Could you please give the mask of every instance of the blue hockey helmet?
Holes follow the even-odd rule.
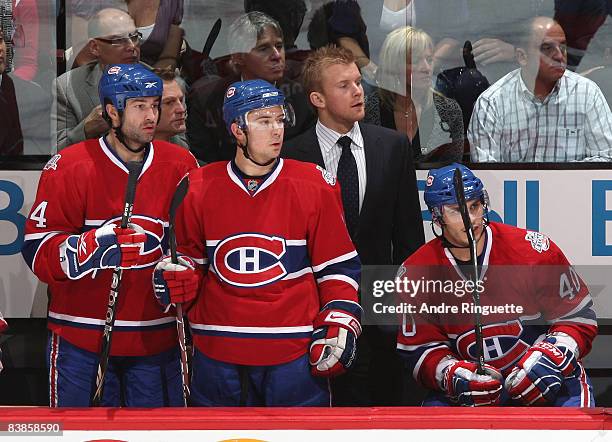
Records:
[[[285,103],[285,96],[280,90],[265,80],[258,79],[242,81],[234,83],[226,90],[223,107],[223,117],[228,131],[231,135],[231,124],[236,121],[243,131],[247,128],[247,113],[253,110],[262,109],[277,106],[281,106],[284,113],[284,122],[285,126],[292,126],[295,122],[295,116],[291,105]]]
[[[98,89],[100,101],[103,111],[103,116],[105,119],[109,118],[106,112],[106,102],[110,101],[119,112],[124,112],[127,99],[139,97],[153,97],[157,96],[161,97],[163,92],[163,82],[161,78],[151,71],[140,64],[135,64],[116,64],[110,65],[105,69],[99,82]]]
[[[489,203],[487,193],[481,180],[467,167],[458,163],[454,163],[447,166],[437,169],[430,170],[427,177],[424,195],[424,199],[427,206],[434,216],[434,220],[441,217],[442,212],[441,210],[444,205],[448,205],[457,204],[453,177],[454,179],[455,168],[460,170],[464,187],[464,193],[466,201],[477,199],[481,200],[485,206],[485,215]]]

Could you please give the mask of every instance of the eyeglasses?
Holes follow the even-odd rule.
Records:
[[[557,50],[561,51],[562,54],[567,54],[567,45],[565,44],[543,43],[540,47],[540,52],[545,55],[550,57],[551,56],[555,54]]]
[[[130,34],[126,37],[120,37],[111,39],[103,38],[97,38],[95,39],[116,47],[128,46],[130,43],[136,46],[140,45],[142,38],[142,34],[137,31]]]

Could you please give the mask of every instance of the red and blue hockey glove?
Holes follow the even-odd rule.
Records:
[[[314,376],[333,377],[343,373],[351,366],[355,359],[356,341],[362,330],[360,324],[362,309],[359,304],[349,301],[331,301],[320,311],[313,323],[314,330],[310,347],[310,356],[311,372]]]
[[[498,405],[500,401],[503,377],[499,371],[486,363],[484,366],[485,375],[477,374],[477,363],[465,360],[451,360],[442,372],[441,386],[450,400],[454,403],[461,406],[481,406]]]
[[[166,257],[158,262],[153,273],[153,279],[154,293],[157,300],[165,312],[169,311],[170,307],[178,303],[188,303],[196,299],[199,282],[199,278],[195,270],[195,264],[188,258],[182,256],[178,258],[179,263],[175,264],[171,262],[171,257]]]
[[[566,346],[559,343],[557,337],[551,336],[534,345],[526,352],[505,380],[505,387],[511,397],[524,405],[551,405],[555,400],[564,380],[569,377],[576,376],[579,370],[578,362],[574,351]]]
[[[146,240],[146,234],[140,226],[130,223],[127,228],[123,229],[113,224],[109,224],[99,228],[91,230],[80,235],[69,236],[60,246],[60,261],[66,275],[71,279],[78,279],[97,269],[121,268],[125,269],[137,266]]]

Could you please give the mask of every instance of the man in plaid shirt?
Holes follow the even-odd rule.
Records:
[[[565,34],[560,25],[551,18],[537,17],[527,22],[524,40],[517,49],[516,53],[520,68],[507,74],[481,94],[475,105],[470,123],[468,135],[471,147],[471,157],[473,162],[558,162],[581,161],[612,161],[612,113],[599,87],[593,82],[567,69],[567,48]]]

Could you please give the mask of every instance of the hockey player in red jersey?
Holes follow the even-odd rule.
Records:
[[[33,272],[48,285],[51,293],[48,315],[48,357],[50,406],[88,406],[95,380],[114,267],[125,269],[121,283],[102,405],[152,407],[183,405],[179,359],[174,318],[162,312],[152,296],[152,270],[167,248],[168,209],[176,184],[188,171],[197,167],[196,159],[187,151],[162,141],[152,141],[159,114],[162,80],[144,67],[137,65],[108,65],[99,82],[99,93],[105,117],[113,129],[105,136],[73,145],[51,159],[42,172],[35,202],[26,223],[25,239],[22,254]],[[128,229],[118,228],[123,210],[128,172],[126,164],[131,161],[142,162],[142,169],[138,179],[132,217]]]
[[[238,143],[234,161],[211,164],[189,174],[189,190],[177,215],[177,236],[180,253],[200,266],[207,262],[208,268],[194,304],[188,313],[195,347],[191,391],[192,404],[200,406],[330,406],[330,396],[327,378],[343,373],[352,364],[360,331],[361,306],[357,303],[360,263],[343,221],[340,192],[335,177],[316,165],[279,158],[285,125],[293,122],[293,115],[280,90],[262,79],[233,83],[226,91],[223,112],[227,128]],[[180,272],[192,272],[185,260],[179,268],[165,260],[156,266],[156,294],[163,306],[192,299],[196,295],[189,276],[181,277]]]
[[[428,173],[424,197],[432,216],[432,226],[437,237],[422,247],[404,262],[398,273],[399,279],[421,280],[423,288],[403,299],[414,306],[411,314],[404,315],[398,336],[398,350],[407,360],[416,380],[431,391],[423,405],[501,405],[594,406],[592,387],[580,360],[589,352],[597,331],[597,324],[592,300],[587,287],[557,245],[543,234],[488,221],[488,197],[481,181],[465,165],[453,164]],[[457,167],[462,173],[465,197],[477,244],[478,281],[475,287],[480,294],[480,312],[489,311],[482,316],[482,354],[484,358],[484,370],[478,371],[479,354],[474,319],[475,304],[465,290],[448,292],[433,284],[425,285],[426,281],[442,281],[452,287],[467,287],[470,255],[467,237],[457,203],[452,175]]]

